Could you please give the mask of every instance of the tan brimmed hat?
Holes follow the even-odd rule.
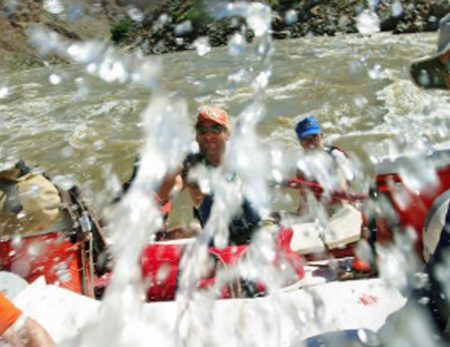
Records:
[[[448,80],[448,76],[450,72],[450,62],[446,64],[442,64],[440,57],[444,54],[450,51],[450,13],[440,20],[439,25],[439,35],[437,45],[437,53],[413,62],[411,65],[410,73],[413,80],[419,87],[430,89],[449,89]]]

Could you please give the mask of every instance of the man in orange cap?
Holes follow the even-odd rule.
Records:
[[[0,292],[0,346],[4,341],[7,346],[18,347],[39,347],[49,347],[55,345],[51,338],[42,326],[31,318],[23,316],[22,312],[16,307]]]
[[[202,228],[205,225],[209,218],[214,199],[212,195],[204,194],[200,189],[196,182],[192,182],[189,178],[189,171],[194,167],[198,165],[203,165],[207,167],[219,167],[221,163],[223,155],[226,149],[226,144],[230,137],[230,124],[229,117],[226,111],[219,107],[210,106],[200,109],[198,114],[195,125],[196,140],[199,146],[199,152],[188,155],[178,170],[164,178],[157,195],[156,201],[162,206],[167,206],[170,202],[173,194],[187,188],[194,207],[194,215],[199,221]],[[244,244],[249,242],[252,234],[260,220],[259,215],[253,210],[248,201],[244,200],[242,207],[242,214],[236,216],[231,222],[229,228],[230,235],[229,240],[229,244]],[[199,229],[191,228],[178,228],[177,229],[167,230],[158,234],[165,239],[172,239],[190,237],[195,235]],[[170,210],[165,210],[166,220]],[[135,165],[135,173],[139,166]]]
[[[162,184],[158,195],[161,200],[169,199],[170,193],[175,187],[178,191],[184,188],[188,188],[194,207],[194,215],[200,223],[203,228],[209,219],[214,199],[212,194],[203,194],[196,183],[189,180],[188,175],[190,169],[197,165],[204,165],[207,167],[218,167],[221,163],[222,158],[226,148],[226,144],[230,136],[229,119],[227,112],[221,108],[217,107],[205,107],[199,111],[195,125],[196,139],[199,146],[199,153],[189,155],[185,160],[180,171],[173,176],[167,178]],[[229,243],[236,245],[249,243],[253,232],[260,220],[258,213],[251,207],[249,202],[244,199],[242,206],[242,213],[234,217],[229,225]],[[192,230],[181,232],[179,230],[168,232],[167,237],[174,238],[192,236]]]
[[[230,135],[228,114],[222,108],[216,107],[204,107],[199,112],[195,123],[196,139],[199,146],[199,152],[188,155],[179,169],[174,174],[166,176],[162,183],[158,193],[158,199],[162,204],[169,200],[172,192],[188,188],[194,207],[198,207],[203,199],[203,195],[196,184],[188,181],[189,170],[193,167],[199,164],[203,164],[207,166],[218,167],[226,148],[226,144]]]
[[[230,135],[229,128],[229,118],[227,113],[223,109],[216,107],[207,107],[199,111],[195,127],[196,133],[196,139],[200,148],[200,153],[202,153],[210,164],[215,167],[219,166],[223,154]]]

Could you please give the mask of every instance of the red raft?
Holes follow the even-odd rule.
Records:
[[[98,254],[104,249],[106,244],[98,224],[82,200],[78,187],[74,187],[69,190],[59,190],[62,199],[60,215],[57,223],[43,230],[33,230],[23,235],[5,235],[0,240],[0,271],[9,271],[15,273],[31,283],[42,275],[48,284],[54,284],[86,296],[95,297],[96,270],[94,264]]]
[[[184,244],[173,244],[155,243],[145,247],[141,259],[142,276],[146,285],[146,296],[148,301],[174,300],[177,292],[180,270],[180,261],[187,246]],[[215,270],[219,267],[237,265],[244,257],[249,245],[242,245],[238,246],[231,246],[220,249],[212,247],[208,249],[209,255],[216,265],[212,270],[207,277],[201,279],[197,285],[199,289],[205,289],[209,288],[215,284]],[[304,271],[302,259],[298,254],[292,252],[289,245],[292,237],[293,231],[290,229],[284,229],[279,232],[276,241],[276,258],[273,265],[279,268],[283,272],[281,264],[289,264],[295,274],[293,281],[304,278]],[[251,283],[251,295],[246,288],[238,294],[235,289],[236,283],[224,286],[221,290],[221,298],[229,298],[239,296],[256,296],[265,293],[265,287],[263,283]],[[239,285],[244,284],[244,288],[248,282],[240,281]]]
[[[23,237],[16,243],[7,239],[0,242],[0,269],[3,271],[10,271],[19,275],[30,283],[39,277],[44,276],[47,283],[54,284],[78,293],[92,297],[94,296],[92,270],[84,248],[84,242],[71,242],[65,232],[53,232],[35,236]]]

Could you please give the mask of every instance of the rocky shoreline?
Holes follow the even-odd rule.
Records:
[[[46,0],[24,0],[12,8],[4,5],[1,16],[0,28],[3,32],[0,45],[0,70],[16,70],[24,67],[41,66],[46,63],[61,62],[57,57],[41,57],[28,46],[27,31],[31,25],[39,24],[57,32],[69,39],[78,40],[98,39],[109,40],[126,50],[140,49],[144,54],[159,54],[193,49],[196,40],[201,37],[207,38],[210,46],[214,47],[226,45],[231,37],[237,32],[241,33],[247,41],[251,41],[254,35],[247,27],[243,17],[234,17],[217,20],[211,17],[211,11],[206,0],[164,0],[160,1],[128,0],[102,0],[93,4],[86,0],[75,8],[66,5],[59,14],[48,8]],[[293,1],[273,0],[264,2],[272,7],[272,35],[274,39],[298,38],[304,36],[358,33],[357,17],[364,11],[368,11],[369,5],[363,1],[355,0],[307,0]],[[450,12],[450,2],[446,0],[367,0],[372,4],[377,3],[371,10],[378,16],[380,31],[390,31],[395,34],[437,31],[439,19]]]
[[[237,32],[243,33],[247,41],[252,41],[253,31],[246,29],[244,18],[230,18],[214,21],[204,7],[200,7],[194,2],[184,2],[184,9],[175,13],[173,4],[177,1],[168,1],[158,8],[154,8],[152,12],[143,12],[145,18],[141,22],[130,25],[128,31],[115,40],[118,44],[131,48],[139,47],[145,54],[158,54],[192,49],[196,38],[207,36],[210,46],[214,47],[226,45],[231,36]],[[302,1],[265,1],[272,4],[272,35],[274,39],[297,38],[307,36],[322,35],[333,36],[340,33],[345,34],[358,33],[357,20],[358,16],[369,8],[363,1],[353,0],[304,0]],[[378,3],[372,10],[378,18],[380,31],[390,31],[395,34],[437,31],[439,19],[450,11],[450,2],[446,0],[386,0],[384,1],[370,1]],[[164,13],[172,13],[172,16],[164,17]],[[185,26],[190,30],[179,30]]]

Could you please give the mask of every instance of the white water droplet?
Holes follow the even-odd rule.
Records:
[[[228,51],[230,55],[235,56],[242,54],[244,52],[246,43],[245,39],[243,35],[239,33],[235,33],[231,38],[228,45]]]
[[[183,36],[189,33],[193,30],[192,24],[190,20],[186,20],[188,21],[184,21],[176,26],[174,30],[176,36]]]
[[[248,7],[247,16],[247,23],[250,29],[252,29],[256,37],[262,36],[269,31],[271,22],[271,11],[269,7],[261,3],[253,3]]]
[[[376,13],[365,10],[356,18],[356,25],[359,32],[363,35],[370,35],[376,33],[380,31],[380,22],[379,18]]]
[[[204,56],[210,52],[211,50],[211,46],[210,46],[208,37],[201,37],[194,41],[194,47],[196,48],[198,56]]]
[[[287,26],[295,24],[298,20],[298,16],[296,11],[292,9],[290,10],[288,10],[285,15],[285,22]]]
[[[418,303],[422,305],[426,305],[430,302],[430,298],[425,296],[423,297],[421,297],[418,301]]]
[[[419,85],[422,86],[426,87],[427,86],[430,84],[430,78],[428,72],[424,70],[421,70],[418,79]]]
[[[62,79],[59,75],[55,74],[51,74],[49,77],[49,82],[53,85],[57,85],[61,83]]]
[[[360,96],[356,96],[353,101],[354,101],[354,105],[359,109],[361,110],[363,108],[368,104],[368,99],[361,95]]]
[[[39,243],[33,243],[28,249],[28,255],[33,258],[38,257],[42,254],[43,254],[45,248],[43,244]]]
[[[105,146],[105,144],[103,140],[97,140],[94,144],[94,149],[96,150],[100,150],[104,148]]]
[[[71,59],[72,59],[76,62],[84,64],[89,64],[96,59],[101,56],[102,52],[105,46],[98,42],[90,41],[86,42],[76,42],[70,45],[67,50],[67,53]]]
[[[397,17],[401,16],[403,13],[403,7],[400,1],[398,0],[396,0],[392,5],[392,16]]]
[[[60,0],[45,0],[43,6],[46,11],[53,14],[59,14],[63,12],[64,10],[64,6]]]
[[[0,99],[6,98],[10,93],[8,88],[6,87],[1,87],[0,90]]]
[[[384,78],[384,72],[381,66],[377,64],[373,68],[368,71],[368,74],[371,79],[380,79]]]
[[[127,9],[127,12],[131,19],[137,22],[141,22],[143,21],[145,17],[144,13],[137,8],[133,6],[129,6]]]
[[[258,74],[258,75],[255,80],[252,84],[252,87],[256,90],[260,90],[265,88],[268,86],[270,77],[271,75],[271,71],[269,70],[265,70]]]
[[[152,32],[156,32],[160,30],[167,24],[171,21],[171,18],[166,14],[161,14],[158,19],[152,26]]]
[[[156,284],[160,284],[159,285],[165,282],[169,274],[170,270],[170,266],[168,264],[164,264],[158,269],[156,277]]]
[[[128,77],[128,73],[121,61],[106,58],[102,63],[99,68],[99,77],[109,83],[117,81],[121,83],[125,83]]]
[[[65,283],[65,282],[69,282],[71,279],[71,274],[69,270],[68,265],[66,262],[58,262],[53,268],[53,270],[58,278],[60,282]]]
[[[369,7],[371,11],[375,11],[376,8],[379,2],[379,0],[369,0],[368,3]]]

